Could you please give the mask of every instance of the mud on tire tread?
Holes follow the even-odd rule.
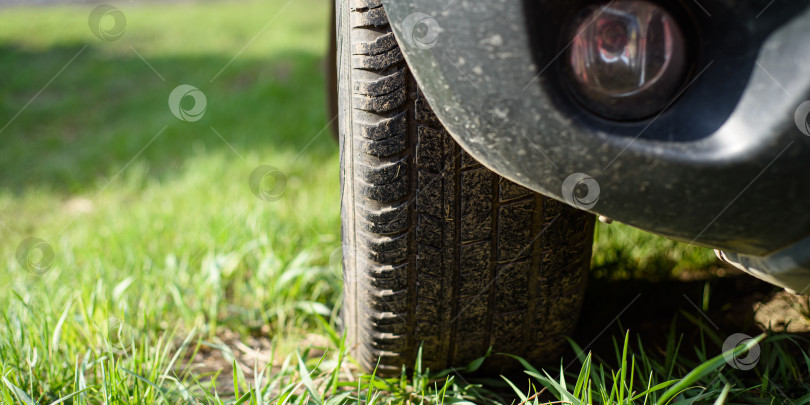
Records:
[[[440,124],[410,74],[379,0],[337,0],[341,150],[342,232],[344,255],[344,325],[355,357],[370,371],[379,363],[379,371],[388,375],[412,365],[421,344],[423,364],[433,370],[464,364],[485,353],[488,348],[517,354],[534,361],[548,360],[564,345],[563,335],[570,333],[578,317],[591,253],[593,217],[528,190],[489,171],[460,148]]]

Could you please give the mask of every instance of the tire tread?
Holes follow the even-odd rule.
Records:
[[[354,355],[369,371],[379,363],[380,374],[396,374],[403,364],[412,365],[421,344],[423,366],[436,370],[453,365],[464,365],[488,350],[513,352],[532,360],[545,360],[565,342],[560,337],[571,331],[577,317],[586,278],[594,218],[539,195],[493,173],[464,152],[441,125],[408,70],[379,0],[338,0],[348,2],[351,75],[347,88],[352,90],[349,132],[352,165],[342,174],[354,189],[350,210],[356,229],[348,240],[355,258],[344,262],[345,279],[357,279],[355,295],[346,298],[358,308],[346,321],[347,330],[358,344]]]

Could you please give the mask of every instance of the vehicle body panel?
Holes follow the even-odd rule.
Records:
[[[463,0],[385,0],[384,7],[411,70],[442,123],[465,150],[495,172],[537,192],[570,203],[572,190],[563,183],[573,175],[592,177],[598,185],[598,202],[579,207],[676,240],[747,254],[764,255],[786,247],[810,234],[810,137],[797,126],[796,109],[810,98],[810,9],[807,2],[778,0],[768,7],[768,2],[702,1],[703,10],[683,4],[676,7],[684,30],[692,33],[692,71],[679,94],[662,113],[642,121],[618,123],[590,115],[566,93],[564,73],[558,68],[566,48],[564,27],[584,1]]]

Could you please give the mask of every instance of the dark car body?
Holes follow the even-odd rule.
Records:
[[[640,120],[609,120],[590,112],[573,97],[564,71],[573,20],[582,8],[611,2],[520,0],[385,0],[383,5],[411,70],[444,126],[471,155],[499,174],[540,193],[621,222],[674,239],[727,251],[726,259],[763,258],[792,251],[810,251],[810,137],[807,124],[810,95],[810,1],[754,1],[712,0],[660,2],[679,22],[686,38],[688,71],[679,90],[660,112]],[[786,266],[810,274],[805,258]],[[589,196],[571,195],[576,185],[586,186]],[[784,286],[796,289],[796,283]]]

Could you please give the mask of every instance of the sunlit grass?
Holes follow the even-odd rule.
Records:
[[[661,237],[654,236],[648,233],[617,222],[610,224],[599,223],[596,229],[594,249],[595,253],[592,262],[592,274],[598,277],[616,279],[639,277],[658,280],[676,277],[682,273],[706,268],[717,265],[717,260],[712,250],[688,245]]]
[[[2,344],[22,348],[25,359],[0,352],[0,361],[33,397],[57,398],[82,387],[75,380],[75,367],[87,369],[87,383],[97,400],[103,383],[133,378],[104,360],[104,323],[114,317],[136,332],[143,364],[166,361],[164,350],[193,329],[197,337],[212,340],[224,329],[247,335],[263,329],[270,339],[285,340],[317,329],[314,313],[329,319],[340,292],[339,276],[327,266],[330,254],[339,244],[339,200],[336,145],[326,127],[321,57],[325,45],[327,8],[323,2],[299,1],[286,5],[282,2],[117,4],[127,17],[126,33],[119,41],[102,42],[88,30],[89,6],[5,9],[0,15],[0,62],[6,79],[0,101],[3,146],[0,150],[0,248],[3,260],[1,305],[6,309]],[[179,84],[193,84],[205,93],[208,104],[203,120],[185,123],[171,115],[167,102],[170,91]],[[16,258],[18,244],[30,236],[44,240],[54,251],[53,260],[43,275],[25,271]],[[249,184],[252,171],[266,164],[284,173],[283,193],[269,201],[257,197]],[[146,403],[155,397],[137,397]]]

